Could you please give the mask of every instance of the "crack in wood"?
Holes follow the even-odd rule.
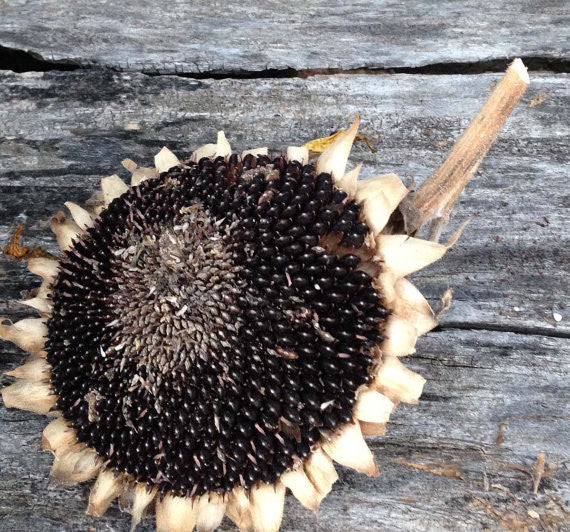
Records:
[[[55,70],[62,71],[70,71],[82,68],[76,61],[68,60],[53,60],[44,58],[39,54],[34,52],[12,48],[0,45],[0,70],[10,70],[19,73],[37,71],[42,72]]]
[[[197,72],[179,72],[165,73],[151,69],[142,69],[141,73],[150,76],[174,76],[195,79],[268,79],[291,78],[306,78],[318,75],[356,75],[360,74],[373,75],[407,74],[418,75],[460,75],[479,74],[491,72],[504,72],[514,57],[505,57],[496,59],[462,62],[453,61],[447,62],[440,62],[413,67],[387,67],[373,68],[365,67],[349,69],[327,68],[296,69],[292,68],[269,68],[261,70],[242,70],[238,69],[223,71],[217,70]],[[104,66],[91,62],[83,63],[76,59],[61,59],[57,60],[46,58],[39,53],[0,45],[0,70],[9,70],[19,73],[27,72],[68,71],[84,69],[121,72],[123,69]],[[521,58],[530,72],[535,71],[557,73],[570,73],[570,59],[544,56],[522,56]]]
[[[544,327],[521,326],[485,323],[475,323],[467,325],[453,322],[448,322],[437,327],[434,332],[456,329],[457,330],[474,331],[472,330],[491,331],[502,333],[511,333],[532,336],[559,338],[570,338],[570,332],[566,331],[559,331]]]

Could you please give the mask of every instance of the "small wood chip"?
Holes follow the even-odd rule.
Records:
[[[503,441],[506,428],[508,425],[509,419],[507,416],[500,424],[499,429],[499,433],[497,437],[496,442],[497,444],[501,444]]]
[[[444,477],[462,480],[466,480],[465,479],[459,466],[456,462],[442,463],[435,463],[423,464],[406,460],[402,458],[398,458],[393,461],[395,464],[407,466],[422,472]]]
[[[441,305],[435,313],[436,319],[439,319],[441,315],[445,312],[450,308],[453,294],[453,290],[449,287],[444,293],[441,298]]]
[[[532,108],[539,105],[545,101],[549,96],[548,93],[541,93],[536,97],[532,99],[531,100],[528,106],[530,108]]]
[[[540,453],[535,464],[534,463],[532,475],[533,479],[533,493],[537,493],[542,478],[544,473],[545,465],[545,457],[544,453]]]

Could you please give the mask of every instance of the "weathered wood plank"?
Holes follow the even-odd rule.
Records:
[[[360,531],[397,530],[448,530],[455,531],[494,530],[562,530],[567,517],[557,504],[557,499],[567,505],[570,492],[567,460],[570,453],[570,434],[568,405],[570,348],[566,339],[484,331],[441,331],[421,339],[417,355],[405,361],[428,379],[424,395],[418,406],[400,406],[392,417],[387,436],[372,439],[372,447],[380,468],[380,477],[374,480],[343,469],[340,481],[323,504],[317,518],[293,500],[288,500],[283,531],[340,531],[349,528]],[[0,530],[23,530],[62,531],[82,530],[113,531],[128,530],[128,520],[114,505],[107,517],[95,519],[85,515],[87,486],[62,489],[47,482],[52,455],[40,452],[40,432],[46,423],[46,419],[29,413],[1,409],[0,414],[0,516]],[[547,470],[537,495],[533,495],[530,468],[541,451],[546,455]],[[20,356],[9,348],[0,361],[0,370],[12,367]],[[503,441],[497,444],[501,422],[508,418]],[[537,511],[541,520],[532,519],[527,510]],[[140,530],[153,530],[150,522]],[[221,530],[235,530],[228,523]]]
[[[16,75],[5,73],[0,86],[0,128],[5,138],[0,144],[0,238],[5,241],[16,220],[26,221],[31,244],[54,246],[45,237],[49,216],[71,195],[83,200],[90,195],[100,175],[111,173],[127,154],[148,165],[154,153],[166,142],[181,154],[224,127],[237,150],[265,143],[277,150],[343,127],[350,112],[361,112],[366,130],[380,150],[376,156],[357,146],[352,161],[365,160],[367,174],[392,170],[421,180],[434,168],[486,96],[485,88],[498,76],[456,77],[326,77],[307,80],[197,82],[183,79],[117,75],[79,74]],[[568,414],[564,400],[568,393],[568,343],[566,339],[485,331],[450,331],[435,332],[420,341],[417,355],[408,361],[429,379],[424,397],[418,407],[403,407],[396,412],[387,437],[376,440],[373,448],[380,462],[381,478],[372,481],[343,470],[340,484],[325,502],[317,519],[290,500],[283,530],[340,530],[349,526],[358,530],[499,530],[501,526],[538,526],[526,510],[538,511],[544,529],[562,529],[563,513],[550,497],[567,497]],[[568,204],[561,170],[567,162],[568,127],[563,118],[568,100],[567,76],[543,76],[533,79],[534,85],[458,206],[454,222],[476,213],[461,242],[442,262],[416,278],[419,285],[435,298],[449,285],[456,288],[456,301],[442,324],[463,327],[487,326],[567,334],[567,317],[558,325],[550,319],[554,308],[565,314]],[[106,518],[95,520],[84,515],[86,487],[63,489],[48,485],[49,454],[39,452],[39,434],[46,421],[38,416],[1,409],[0,416],[0,530],[128,530],[127,520],[114,508]],[[10,300],[31,281],[20,265],[2,260],[4,308],[11,316],[21,312]],[[531,479],[520,467],[530,466],[541,451],[554,469],[537,496],[531,495]],[[4,344],[1,370],[12,367],[21,356]],[[528,109],[528,100],[545,91],[549,96],[542,105]],[[495,444],[501,421],[509,417],[503,444]],[[129,122],[141,124],[138,132],[124,129]]]
[[[0,86],[0,130],[5,137],[0,143],[0,241],[6,241],[18,220],[27,224],[26,241],[53,249],[53,239],[46,239],[49,218],[68,199],[85,200],[97,186],[99,177],[114,172],[126,155],[145,165],[152,164],[152,157],[165,143],[179,154],[187,153],[199,144],[214,139],[217,129],[225,129],[235,150],[265,145],[278,152],[290,144],[298,144],[345,126],[351,113],[357,112],[379,153],[371,154],[363,144],[354,147],[352,162],[364,161],[364,176],[393,171],[421,182],[440,162],[487,96],[487,89],[500,76],[318,76],[307,79],[198,81],[168,76],[150,78],[140,74],[84,73],[2,74]],[[566,335],[570,332],[566,296],[570,280],[566,266],[570,260],[567,178],[569,125],[566,119],[569,100],[568,75],[533,75],[532,85],[456,208],[451,227],[472,218],[461,240],[444,260],[416,276],[417,282],[434,303],[449,285],[455,289],[455,302],[442,321],[443,326],[497,328]],[[0,259],[0,275],[7,277],[2,289],[5,300],[0,310],[18,311],[12,299],[31,282],[21,265]],[[529,108],[530,100],[543,93],[548,95],[542,104]],[[562,322],[554,321],[554,311],[562,316]],[[128,129],[137,123],[139,130]]]
[[[308,3],[301,0],[250,3],[197,1],[160,2],[141,0],[109,3],[69,0],[32,0],[26,2],[3,0],[0,24],[0,45],[32,51],[49,60],[71,60],[81,65],[97,65],[131,71],[147,71],[169,73],[264,71],[268,69],[378,68],[411,67],[437,63],[486,61],[504,57],[529,56],[548,58],[565,58],[568,54],[568,9],[563,0],[542,2],[506,0],[495,2],[484,0],[465,2],[450,0],[439,2],[395,2],[391,0],[364,0],[357,3],[321,0]]]

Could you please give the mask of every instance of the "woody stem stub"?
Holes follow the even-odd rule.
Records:
[[[526,68],[520,59],[515,59],[486,102],[471,122],[446,159],[420,188],[413,198],[413,205],[417,215],[407,223],[407,231],[412,234],[430,220],[434,219],[434,226],[430,231],[430,239],[437,240],[453,206],[462,191],[474,174],[510,114],[528,86],[529,80]]]

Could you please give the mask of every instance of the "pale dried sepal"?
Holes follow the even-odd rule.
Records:
[[[52,281],[49,279],[43,279],[40,287],[35,290],[35,297],[25,300],[19,302],[37,310],[43,318],[48,318],[52,312],[52,302],[50,297],[52,289]]]
[[[127,184],[118,176],[115,174],[101,179],[101,188],[103,193],[104,203],[106,207],[115,199],[119,197],[128,190]]]
[[[144,181],[156,178],[158,175],[156,168],[144,167],[139,167],[134,170],[131,176],[131,186],[136,186],[140,185]]]
[[[401,181],[396,177],[395,179],[400,185],[392,186],[391,180],[383,180],[389,182],[383,191],[379,186],[376,191],[371,190],[362,200],[362,212],[367,223],[374,235],[378,235],[383,230],[395,209],[403,198],[408,192]]]
[[[375,196],[376,194],[381,193],[388,199],[389,203],[393,210],[402,200],[408,193],[408,190],[397,175],[393,174],[385,174],[357,181],[356,201],[363,202],[366,198]]]
[[[45,356],[44,346],[48,332],[45,320],[44,318],[26,318],[10,325],[6,325],[7,318],[0,317],[0,338],[13,343],[31,354]]]
[[[128,158],[126,158],[121,161],[122,166],[130,172],[132,173],[136,170],[138,165],[132,160]]]
[[[296,470],[288,471],[282,474],[280,478],[281,482],[288,488],[304,507],[313,510],[316,514],[321,499],[315,487],[302,468]]]
[[[331,491],[333,485],[338,479],[338,475],[330,458],[323,450],[319,448],[311,453],[311,454],[304,464],[304,469],[307,476],[317,491],[320,497],[319,502]]]
[[[384,267],[392,271],[395,275],[403,277],[417,271],[438,260],[444,255],[447,250],[446,246],[441,244],[407,236],[408,235],[379,235],[376,240],[376,259],[384,263]]]
[[[353,413],[358,420],[373,423],[383,423],[387,422],[395,406],[393,402],[389,398],[375,390],[366,387],[362,387],[357,394],[357,398]]]
[[[76,440],[76,432],[63,417],[58,417],[47,425],[44,429],[42,435],[42,446],[44,450],[48,450],[54,452],[61,448],[71,446]]]
[[[246,157],[247,155],[260,156],[267,156],[268,154],[268,148],[266,147],[261,147],[263,148],[258,148],[246,150],[242,152],[241,157],[242,159]]]
[[[136,483],[131,508],[132,517],[131,522],[131,532],[133,532],[140,521],[145,517],[147,508],[154,499],[157,493],[157,489],[156,487],[149,490],[146,484],[140,483]]]
[[[35,296],[37,297],[25,300],[21,300],[20,303],[27,306],[35,309],[39,312],[41,316],[46,317],[50,316],[52,311],[52,305],[51,301],[44,297]]]
[[[362,213],[367,224],[370,228],[371,232],[376,236],[384,229],[393,211],[385,195],[381,193],[378,193],[365,199],[362,206]]]
[[[336,182],[337,186],[347,194],[351,199],[355,198],[357,189],[358,177],[360,171],[363,163],[360,163],[352,170],[344,174],[344,175],[341,179]]]
[[[344,175],[346,166],[354,140],[358,131],[359,123],[359,119],[357,115],[352,125],[347,130],[342,132],[332,143],[319,157],[317,161],[317,174],[324,172],[331,174],[334,183],[337,184]]]
[[[128,158],[127,158],[120,162],[124,168],[128,170],[131,174],[131,187],[139,184],[147,178],[146,173],[141,173],[141,170],[151,170],[153,176],[157,176],[157,172],[156,168],[139,168],[136,162]]]
[[[158,500],[156,506],[156,514],[157,532],[192,532],[196,525],[198,507],[193,498],[183,497],[178,497],[167,493],[162,500]]]
[[[379,269],[376,276],[374,277],[373,284],[375,290],[381,297],[381,302],[384,307],[393,311],[393,307],[397,296],[395,285],[400,278],[395,273],[385,269]]]
[[[199,162],[202,158],[206,157],[210,158],[215,156],[217,148],[217,144],[210,143],[201,146],[197,149],[191,154],[190,160],[194,162]]]
[[[24,365],[17,367],[11,371],[4,373],[7,375],[21,379],[40,382],[42,381],[47,382],[49,381],[51,374],[51,366],[44,357],[33,356],[28,359]]]
[[[134,485],[128,482],[125,482],[125,485],[118,498],[118,505],[121,512],[126,513],[132,514],[132,509],[135,495],[134,490]]]
[[[414,326],[419,337],[433,329],[438,324],[436,316],[429,304],[418,289],[409,281],[403,278],[398,278],[394,284],[394,289],[395,297],[390,307],[393,314],[404,318]]]
[[[375,259],[383,264],[385,268],[392,272],[398,277],[404,277],[412,273],[420,270],[438,260],[445,254],[448,249],[454,245],[465,227],[467,222],[465,222],[448,241],[445,245],[405,235],[379,235],[376,239],[376,246]]]
[[[385,423],[376,423],[363,421],[359,421],[360,428],[363,436],[377,436],[386,434],[386,427]]]
[[[259,483],[252,488],[250,497],[251,501],[250,509],[252,518],[254,532],[278,532],[282,520],[285,494],[285,486],[278,480],[273,484]]]
[[[392,314],[385,323],[382,334],[385,340],[379,344],[383,354],[390,356],[406,356],[415,352],[415,346],[418,335],[416,328],[409,321],[394,314]]]
[[[55,260],[47,258],[32,258],[28,260],[28,270],[32,273],[39,276],[48,281],[53,282],[57,276],[59,271],[59,262]]]
[[[52,283],[51,281],[47,279],[43,279],[41,284],[38,288],[35,294],[37,298],[48,298],[50,295],[52,291]]]
[[[93,218],[97,218],[104,209],[105,207],[104,200],[104,196],[102,192],[98,192],[91,195],[89,199],[85,203],[84,208],[90,213]]]
[[[77,241],[83,233],[79,226],[72,220],[67,218],[64,213],[61,211],[51,218],[50,229],[55,235],[59,246],[62,251],[68,251],[73,245],[74,241]]]
[[[96,452],[80,443],[66,447],[60,447],[55,452],[55,457],[51,472],[51,477],[58,483],[64,485],[72,485],[86,481],[96,476],[101,468],[101,462]]]
[[[389,356],[385,356],[371,384],[372,387],[389,397],[392,401],[397,402],[401,401],[407,403],[416,404],[423,390],[423,387],[426,381],[422,376],[406,368],[397,357]]]
[[[197,505],[197,513],[196,528],[197,532],[213,532],[220,524],[225,513],[226,503],[221,495],[211,492],[212,493],[207,493],[198,498]]]
[[[226,514],[238,527],[241,532],[251,532],[253,529],[253,525],[251,513],[251,506],[250,501],[243,487],[238,486],[231,491],[228,498],[228,502],[226,508]]]
[[[115,471],[105,469],[100,471],[96,481],[90,492],[87,514],[94,516],[102,516],[106,511],[113,500],[121,493],[125,486],[125,481],[122,475],[116,475]]]
[[[332,459],[340,464],[370,476],[379,476],[377,465],[371,452],[363,438],[359,425],[348,423],[330,435],[330,439],[323,444],[323,449]]]
[[[357,198],[362,204],[362,210],[364,218],[371,229],[372,234],[377,235],[384,229],[391,215],[398,205],[408,192],[406,188],[397,176],[393,174],[389,174],[358,182]],[[369,181],[368,185],[360,185]]]
[[[309,160],[309,152],[308,148],[302,147],[292,146],[287,147],[287,153],[286,157],[288,161],[297,161],[303,165],[308,164]]]
[[[218,156],[225,157],[231,155],[231,147],[223,131],[219,131],[217,134],[217,142],[216,146],[215,157],[220,157]]]
[[[57,400],[57,395],[50,395],[51,391],[49,383],[43,382],[24,380],[19,380],[2,389],[1,394],[6,408],[16,408],[46,415],[50,414],[50,409],[54,406]]]
[[[64,203],[68,209],[73,219],[82,231],[86,230],[94,225],[93,219],[89,212],[83,208],[72,202],[68,201]]]
[[[453,288],[448,288],[441,297],[440,301],[440,305],[437,311],[435,311],[435,317],[437,321],[443,313],[447,311],[451,307],[451,303],[453,298]]]
[[[179,165],[180,163],[179,159],[168,148],[164,147],[154,157],[155,166],[158,173],[168,172],[170,169]]]

